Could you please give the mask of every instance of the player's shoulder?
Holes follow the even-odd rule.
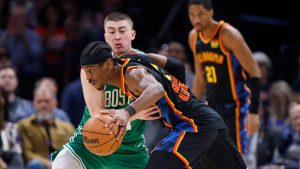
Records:
[[[135,53],[138,54],[146,54],[144,52],[138,49],[134,48],[132,48]]]
[[[194,27],[189,33],[189,38],[193,38],[197,33],[196,29]]]
[[[193,41],[194,41],[197,34],[197,32],[195,28],[193,28],[189,33],[188,39],[189,45],[192,50],[193,46],[192,48],[193,45]]]
[[[127,63],[133,64],[134,63],[138,64],[136,63],[143,63],[147,62],[145,63],[149,62],[152,63],[152,61],[150,57],[146,54],[125,54],[119,57],[122,60],[126,59],[130,59],[131,60]]]
[[[231,39],[242,38],[242,35],[239,30],[230,24],[228,23],[224,23],[224,25],[222,29],[221,34],[223,38]]]

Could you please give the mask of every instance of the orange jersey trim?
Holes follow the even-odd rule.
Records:
[[[223,53],[227,56],[228,65],[229,75],[231,87],[232,94],[236,104],[235,115],[236,134],[236,139],[238,151],[242,154],[242,145],[240,135],[240,102],[237,95],[236,86],[234,75],[233,67],[232,65],[231,54],[225,48],[222,42],[222,31],[223,33],[226,22],[221,28],[220,32],[219,37],[220,48]],[[246,76],[242,77],[245,78],[246,78]]]
[[[192,47],[192,51],[195,56],[196,56],[196,45],[198,32],[195,32],[195,36],[193,38]]]
[[[188,118],[182,115],[182,112],[176,109],[173,102],[171,101],[166,92],[164,94],[165,99],[166,97],[167,102],[171,108],[172,108],[175,113],[181,117],[181,119],[187,121],[192,125],[193,129],[194,132],[198,132],[198,128],[195,124],[193,120],[193,119]]]
[[[128,61],[129,63],[130,59],[125,59],[124,63],[123,64],[120,69],[121,79],[120,78],[121,82],[121,85],[122,83],[121,88],[121,92],[124,94],[126,94],[125,86],[125,82],[124,78],[125,80],[123,73],[124,67],[127,63],[128,65]]]
[[[186,167],[187,168],[189,168],[189,163],[187,159],[180,154],[177,150],[182,140],[185,135],[186,131],[182,131],[178,139],[177,140],[175,145],[173,149],[173,153],[181,160],[182,160]]]
[[[232,94],[236,103],[235,115],[236,133],[236,139],[238,151],[242,154],[242,149],[240,135],[240,102],[237,96],[236,86],[233,69],[231,58],[230,54],[226,54],[226,55],[228,59],[228,63],[229,75],[230,79],[231,87]]]
[[[121,81],[122,85],[121,92],[126,95],[130,98],[137,99],[129,90],[126,90],[125,85],[124,74],[123,76],[124,67],[130,60],[131,59],[126,59],[124,63],[121,68]],[[169,123],[163,120],[164,125],[172,129],[172,125]],[[144,67],[142,66],[129,66],[127,70],[126,69],[126,73],[129,69],[139,67]],[[162,118],[162,114],[161,111],[159,111],[159,114]]]
[[[209,43],[216,34],[219,29],[219,27],[225,22],[222,20],[220,21],[219,21],[217,25],[213,31],[210,35],[211,36],[207,39],[205,39],[204,35],[203,35],[201,31],[200,33],[200,38],[203,42],[204,43],[206,44]]]

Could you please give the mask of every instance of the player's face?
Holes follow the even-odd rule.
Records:
[[[107,21],[105,24],[105,39],[108,44],[112,47],[114,53],[118,56],[127,52],[131,50],[132,48],[132,40],[134,40],[136,34],[134,30],[132,30],[132,26],[128,20],[122,20],[118,21]]]
[[[113,61],[110,59],[109,59],[104,62],[105,63],[91,65],[85,66],[82,67],[86,74],[86,77],[89,83],[94,86],[97,90],[103,90],[105,85],[109,82],[112,75],[113,67]]]
[[[195,4],[194,5],[190,5],[188,10],[189,16],[189,20],[190,18],[191,23],[196,30],[196,31],[200,32],[204,30],[209,23],[210,22],[211,22],[213,14],[213,10],[208,10],[203,7],[203,5],[199,5]]]

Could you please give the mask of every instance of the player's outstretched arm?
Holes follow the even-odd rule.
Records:
[[[86,77],[86,73],[81,68],[81,74],[80,72],[82,86],[83,90],[84,99],[87,106],[92,117],[93,116],[97,115],[97,113],[95,113],[105,108],[104,91],[102,90],[100,91],[95,88],[90,84],[89,84],[87,79]]]
[[[248,115],[246,127],[247,127],[248,134],[251,135],[258,130],[259,126],[259,117],[257,114],[259,105],[260,89],[260,83],[261,73],[259,68],[258,65],[254,59],[251,51],[240,32],[236,29],[233,27],[229,25],[225,25],[221,33],[222,37],[223,50],[226,50],[223,52],[233,52],[238,60],[241,64],[242,66],[250,76],[251,77],[247,79],[247,84],[249,88],[251,91],[251,102]]]
[[[152,53],[149,53],[145,55],[149,56],[156,64],[157,64],[164,68],[166,71],[175,77],[182,82],[186,83],[185,82],[185,67],[183,63],[179,60],[175,58]]]
[[[125,83],[130,91],[134,92],[135,95],[140,95],[137,99],[125,108],[123,109],[115,110],[115,109],[111,111],[112,119],[106,123],[106,127],[113,128],[116,126],[120,126],[121,128],[118,134],[117,139],[118,139],[125,134],[125,127],[128,121],[129,117],[135,115],[136,113],[146,109],[153,105],[161,98],[162,98],[165,92],[163,86],[147,71],[143,68],[139,67],[137,68],[133,68],[127,71],[125,75]]]

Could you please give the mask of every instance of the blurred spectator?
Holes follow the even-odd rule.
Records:
[[[53,3],[49,3],[42,10],[39,15],[41,25],[36,30],[39,34],[41,36],[44,50],[44,64],[45,74],[47,75],[51,74],[57,81],[61,88],[63,80],[64,62],[64,48],[66,40],[65,29],[64,31],[63,23],[64,17],[61,10],[59,6]]]
[[[27,164],[27,169],[35,169],[39,168],[44,169],[44,168],[49,169],[51,168],[50,154],[54,151],[59,149],[61,146],[67,142],[69,137],[74,133],[74,127],[70,124],[59,120],[54,116],[53,111],[55,109],[56,97],[54,93],[44,88],[37,88],[34,92],[34,98],[33,102],[36,112],[31,116],[25,119],[21,120],[18,124],[19,129],[22,137],[22,145],[24,158]]]
[[[8,101],[5,92],[1,86],[0,89],[0,127],[1,131],[0,140],[0,169],[23,169],[24,165],[23,160],[21,154],[21,149],[18,137],[18,132],[17,127],[15,123],[6,122],[4,118],[4,116],[7,106]]]
[[[15,123],[24,118],[29,117],[32,113],[32,104],[31,102],[20,97],[16,95],[16,91],[18,87],[18,83],[17,72],[16,68],[10,65],[8,65],[0,68],[0,85],[4,90],[7,94],[8,98],[8,111],[6,115],[5,116],[6,121],[12,122]]]
[[[192,71],[191,65],[188,60],[185,50],[184,46],[181,43],[173,41],[168,44],[168,56],[174,57],[178,59],[182,62],[183,62],[185,66],[186,83],[192,90],[192,86],[194,77],[194,73]]]
[[[257,51],[253,53],[254,58],[258,64],[261,72],[261,90],[260,94],[261,96],[260,98],[262,102],[263,106],[265,106],[266,107],[268,103],[266,103],[268,99],[268,92],[271,85],[270,81],[270,77],[272,70],[272,64],[270,59],[268,55],[265,53],[261,51]]]
[[[30,95],[27,88],[33,86],[33,83],[36,79],[41,73],[41,69],[42,49],[41,41],[37,33],[33,30],[27,26],[27,13],[25,5],[20,4],[16,3],[11,6],[8,23],[6,28],[3,34],[0,38],[0,47],[6,48],[10,54],[12,63],[17,67],[20,72],[20,80],[23,85],[19,87],[25,88],[20,91],[26,93],[26,95]]]
[[[11,64],[10,57],[6,49],[4,48],[0,48],[0,67],[7,66],[5,65],[10,65]]]
[[[276,164],[283,165],[285,169],[299,169],[300,167],[300,106],[299,104],[296,104],[292,105],[290,110],[289,117],[290,120],[293,128],[285,130],[281,135],[281,136],[276,156],[274,158],[274,163]]]
[[[39,89],[39,88],[43,89],[48,90],[55,96],[55,102],[54,106],[55,106],[53,111],[54,111],[53,113],[55,117],[65,122],[70,122],[70,118],[69,117],[65,111],[59,108],[58,109],[57,94],[58,89],[57,86],[56,80],[50,77],[42,77],[37,81],[35,85],[35,89]]]
[[[71,121],[74,126],[78,125],[82,117],[84,111],[85,105],[85,100],[84,102],[82,87],[80,78],[76,80],[67,85],[64,90],[61,99],[61,108],[66,111],[71,119]]]
[[[280,133],[273,129],[269,127],[270,114],[268,110],[264,109],[262,105],[260,105],[259,115],[260,117],[260,127],[258,131],[253,135],[248,137],[248,155],[247,153],[246,158],[247,164],[249,169],[259,169],[262,167],[268,167],[272,165],[274,153],[275,153],[275,148],[277,147],[278,143],[278,134]]]
[[[268,127],[271,127],[281,133],[282,133],[287,126],[289,126],[288,116],[289,108],[293,101],[293,93],[291,88],[287,82],[283,81],[277,81],[272,84],[272,85],[269,92],[270,105],[269,110],[271,114],[270,121],[270,126]]]

